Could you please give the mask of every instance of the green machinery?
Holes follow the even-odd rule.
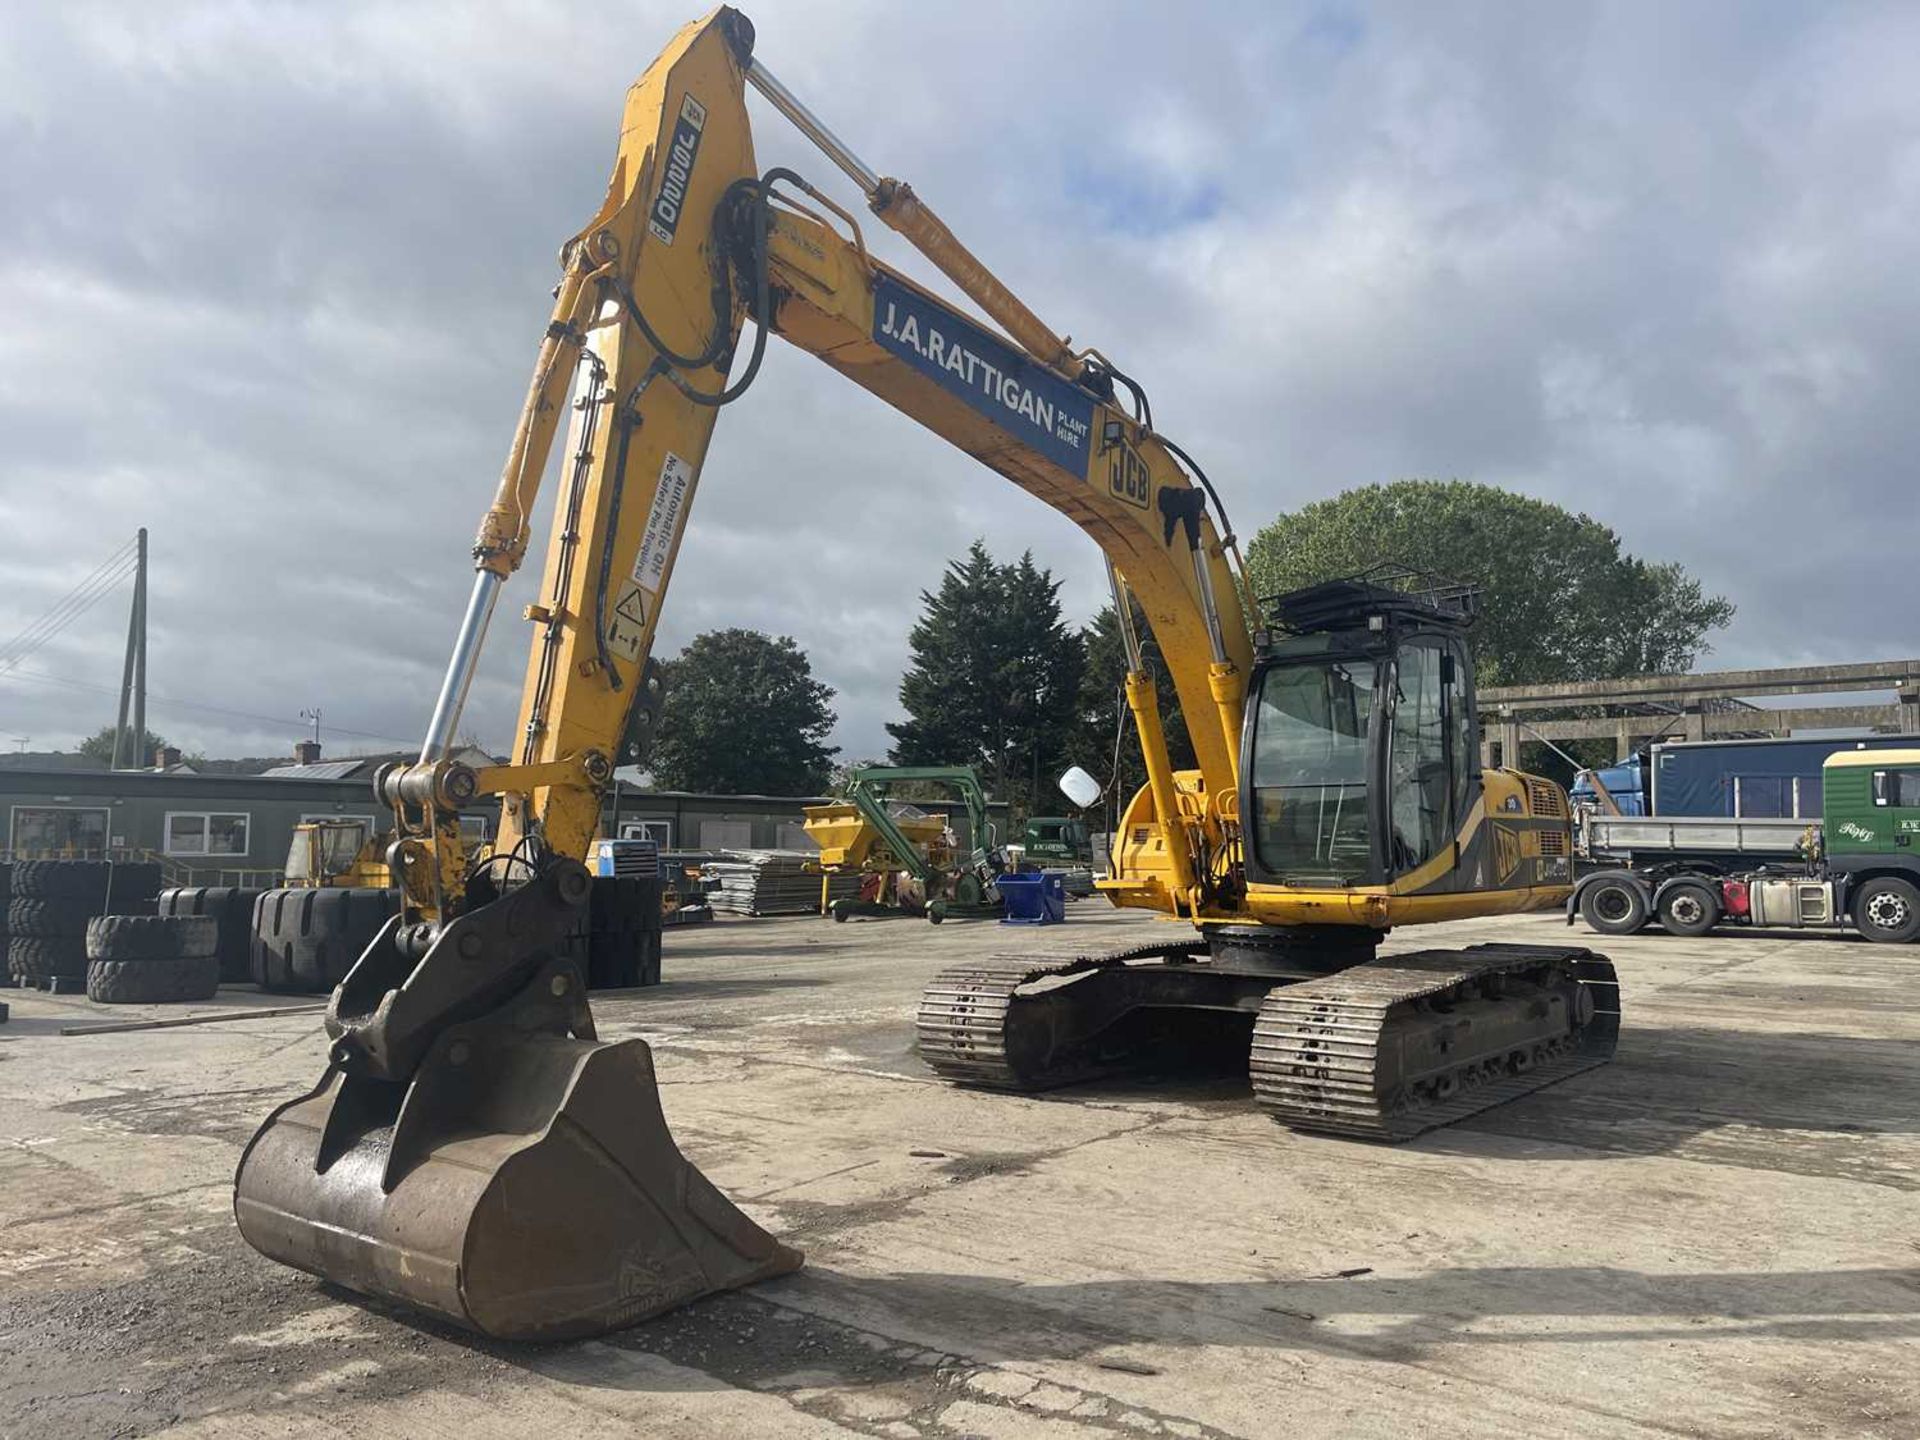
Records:
[[[854,915],[888,917],[924,915],[933,924],[950,917],[996,917],[1002,908],[996,881],[1004,866],[988,811],[987,797],[973,769],[962,767],[867,767],[852,771],[841,803],[807,807],[803,825],[820,848],[823,871],[857,870],[863,875],[861,895],[833,901],[827,909],[837,922]],[[889,793],[906,784],[936,785],[956,795],[965,807],[970,830],[964,848],[942,818],[895,815],[889,805]]]
[[[1065,892],[1070,897],[1085,898],[1095,894],[1092,837],[1086,822],[1078,817],[1034,816],[1028,820],[1021,834],[1020,849],[1020,868],[1027,870],[1055,870],[1061,874]]]
[[[1025,858],[1031,861],[1060,866],[1089,866],[1093,858],[1090,832],[1084,820],[1071,817],[1034,816],[1027,821],[1022,837]]]

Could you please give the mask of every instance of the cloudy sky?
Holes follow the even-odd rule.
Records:
[[[1102,349],[1151,387],[1158,422],[1208,466],[1244,534],[1277,512],[1352,486],[1409,475],[1474,477],[1587,510],[1648,558],[1677,559],[1740,607],[1712,663],[1808,663],[1911,655],[1919,441],[1920,7],[1906,4],[1050,4],[768,0],[752,8],[762,59],[880,171],[905,177],[1052,325]],[[623,88],[691,12],[673,0],[313,3],[0,0],[0,644],[16,636],[144,524],[152,533],[150,725],[209,755],[283,753],[316,705],[332,752],[418,742],[470,578],[467,548],[508,442],[556,274],[555,247],[595,209],[612,155]],[[796,636],[840,695],[839,742],[855,757],[881,754],[917,594],[974,535],[1052,566],[1076,619],[1101,603],[1099,556],[1073,527],[799,352],[776,345],[751,396],[722,416],[667,610],[666,649],[707,628],[738,624]],[[0,676],[0,747],[69,743],[111,720],[126,610],[121,590]],[[527,637],[500,623],[468,720],[495,747],[511,729]],[[792,163],[854,205],[852,189],[752,96],[761,163]],[[533,573],[517,580],[503,618],[532,596]]]

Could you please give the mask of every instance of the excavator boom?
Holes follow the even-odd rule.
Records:
[[[936,1071],[965,1082],[1032,1089],[1104,1070],[1145,1032],[1131,1022],[1148,1012],[1259,1017],[1255,1091],[1281,1119],[1356,1134],[1413,1134],[1459,1088],[1518,1093],[1522,1069],[1565,1074],[1611,1049],[1610,966],[1581,952],[1429,955],[1390,974],[1368,965],[1387,924],[1548,904],[1566,894],[1550,867],[1551,813],[1521,778],[1389,749],[1402,694],[1401,630],[1363,613],[1335,668],[1345,728],[1278,681],[1221,501],[1186,451],[1156,430],[1145,389],[1096,350],[1075,347],[1014,296],[906,184],[868,167],[754,57],[751,23],[725,6],[683,29],[629,90],[607,195],[561,252],[561,278],[502,474],[473,544],[474,582],[418,761],[385,767],[374,783],[396,826],[387,861],[404,904],[330,999],[328,1068],[314,1090],[271,1115],[240,1160],[234,1210],[245,1238],[270,1257],[500,1337],[556,1337],[599,1332],[800,1264],[689,1165],[666,1130],[644,1041],[599,1041],[568,942],[593,886],[583,866],[616,765],[644,759],[662,695],[650,654],[719,411],[747,391],[778,334],[1074,521],[1106,555],[1147,781],[1120,824],[1107,897],[1236,936],[1232,956],[1208,939],[1049,964],[987,962],[937,979],[920,1007],[920,1051]],[[472,769],[451,755],[466,697],[505,584],[526,558],[538,490],[558,443],[562,456],[517,729],[507,763]],[[869,211],[945,274],[985,321],[873,257],[858,218],[797,172],[757,172],[745,95],[751,87],[796,125],[860,191]],[[1173,770],[1134,617],[1150,624],[1186,719],[1197,768]],[[460,808],[481,794],[500,797],[503,822],[490,856],[476,863],[460,842]],[[1434,671],[1440,729],[1471,712],[1470,682],[1451,658]],[[1300,739],[1328,754],[1367,756],[1360,778],[1294,774]]]

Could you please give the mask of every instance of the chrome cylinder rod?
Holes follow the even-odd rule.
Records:
[[[1133,623],[1131,597],[1126,585],[1110,559],[1106,566],[1112,594],[1117,624],[1129,672],[1139,673],[1144,667],[1139,641]]]
[[[1216,664],[1226,663],[1227,656],[1214,586],[1205,545],[1201,543],[1193,546],[1191,553],[1197,588],[1201,599],[1203,613],[1208,632],[1212,661]]]
[[[749,64],[746,79],[823,152],[872,199],[879,187],[881,177],[862,161],[816,116],[756,59]]]
[[[483,568],[477,575],[422,748],[421,764],[440,760],[452,742],[477,666],[487,630],[504,578]]]

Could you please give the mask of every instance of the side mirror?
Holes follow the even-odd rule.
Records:
[[[1103,794],[1103,788],[1097,780],[1081,767],[1075,766],[1070,768],[1059,778],[1058,787],[1075,807],[1084,809],[1096,804]]]

